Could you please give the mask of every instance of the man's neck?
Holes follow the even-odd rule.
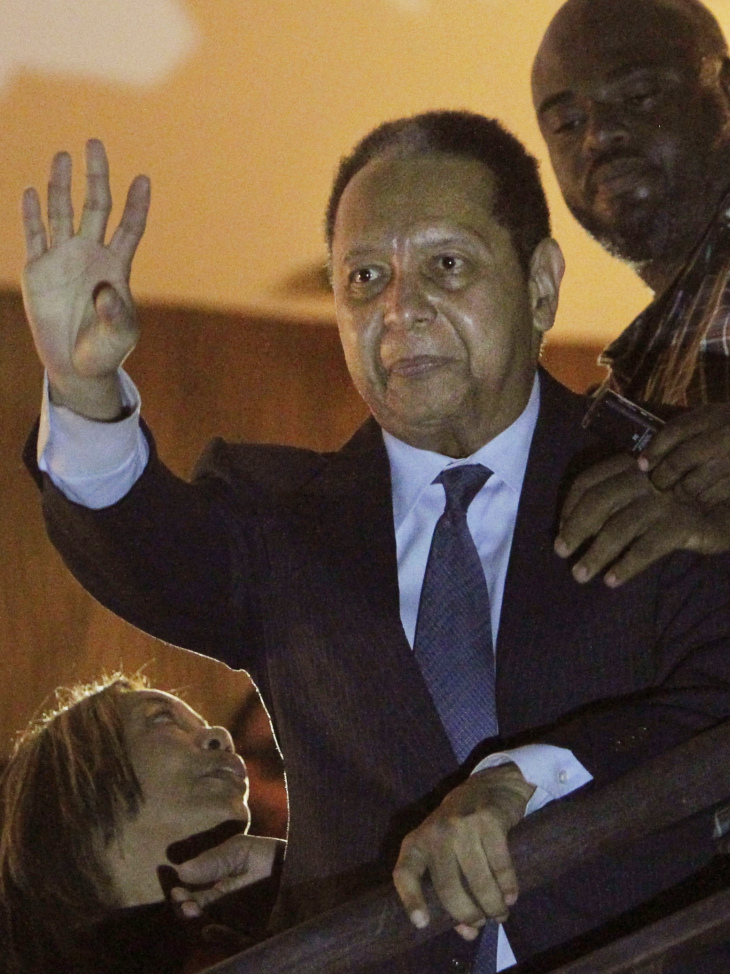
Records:
[[[722,155],[722,160],[718,159],[718,172],[716,177],[710,180],[694,211],[695,216],[692,227],[688,226],[686,235],[680,240],[675,241],[669,252],[635,266],[638,275],[653,291],[656,299],[664,294],[691,259],[700,242],[717,214],[720,204],[727,195],[730,188],[730,152],[726,150]]]

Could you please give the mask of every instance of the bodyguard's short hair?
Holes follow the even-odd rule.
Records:
[[[478,161],[491,173],[495,181],[494,217],[509,230],[523,271],[527,273],[533,252],[542,239],[550,236],[550,216],[536,161],[519,141],[496,120],[472,112],[448,110],[428,112],[384,123],[366,135],[340,163],[334,181],[325,217],[325,232],[328,250],[331,255],[336,215],[343,192],[354,176],[372,160],[385,156],[400,158],[442,153]]]

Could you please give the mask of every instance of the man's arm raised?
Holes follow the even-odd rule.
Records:
[[[123,410],[116,371],[137,343],[138,329],[129,283],[133,258],[144,231],[150,203],[150,185],[147,176],[137,176],[130,186],[120,223],[108,244],[104,242],[112,203],[107,159],[103,144],[93,138],[86,145],[86,191],[82,217],[75,231],[71,192],[72,163],[69,155],[61,151],[53,159],[48,187],[48,232],[43,221],[39,196],[33,187],[24,192],[22,209],[27,255],[23,278],[24,305],[38,354],[47,371],[52,401],[92,420],[115,420]]]

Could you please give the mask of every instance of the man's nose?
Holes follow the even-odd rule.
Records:
[[[229,732],[222,726],[209,727],[201,728],[199,739],[200,746],[204,749],[217,750],[225,750],[231,752],[235,751],[233,740]]]
[[[594,101],[589,108],[584,143],[588,149],[598,153],[614,147],[626,145],[629,140],[629,130],[626,122],[625,113],[620,105]]]
[[[384,323],[389,329],[409,329],[426,324],[434,318],[435,311],[429,296],[426,283],[416,271],[396,270],[385,292]]]

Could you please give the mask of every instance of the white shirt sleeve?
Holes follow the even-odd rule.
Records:
[[[476,766],[473,773],[510,762],[515,763],[529,783],[534,785],[536,789],[527,806],[525,814],[529,814],[552,801],[563,797],[592,780],[592,776],[568,749],[546,744],[533,744],[489,755]]]
[[[39,468],[48,474],[55,485],[70,500],[89,508],[100,509],[114,504],[127,494],[144,470],[149,457],[149,447],[139,423],[141,401],[138,391],[127,374],[120,368],[119,373],[122,402],[131,412],[130,416],[115,422],[102,422],[87,419],[64,407],[53,405],[50,401],[47,376],[44,381],[37,454]]]

